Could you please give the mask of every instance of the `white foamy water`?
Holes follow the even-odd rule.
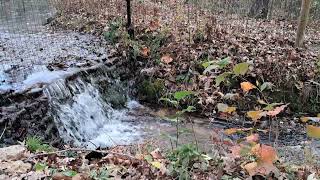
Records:
[[[143,134],[141,130],[141,126],[133,123],[135,117],[127,115],[131,108],[135,108],[141,106],[140,104],[134,101],[128,102],[128,108],[117,110],[112,108],[111,105],[103,100],[97,88],[95,88],[92,84],[85,82],[80,79],[78,79],[73,82],[67,84],[62,80],[49,86],[46,91],[51,103],[52,114],[54,118],[61,136],[66,142],[71,143],[76,146],[86,146],[90,148],[103,147],[107,147],[117,145],[124,145],[140,141]]]

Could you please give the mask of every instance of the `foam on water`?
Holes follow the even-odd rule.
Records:
[[[73,82],[66,83],[62,80],[50,85],[46,91],[51,103],[52,114],[58,127],[59,133],[66,142],[71,143],[76,146],[86,146],[90,148],[114,146],[115,145],[124,145],[139,141],[142,135],[141,126],[133,123],[134,117],[127,114],[131,108],[141,106],[136,101],[128,101],[128,108],[120,109],[115,109],[109,104],[103,100],[97,88],[93,85],[78,78]]]

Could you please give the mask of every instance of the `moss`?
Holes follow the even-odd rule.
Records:
[[[164,82],[162,79],[156,79],[154,80],[145,80],[142,82],[140,87],[138,88],[140,97],[144,100],[147,101],[152,101],[157,100],[163,95],[165,91],[165,87]]]

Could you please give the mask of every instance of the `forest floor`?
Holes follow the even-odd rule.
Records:
[[[123,58],[130,58],[139,68],[139,76],[136,80],[137,84],[137,93],[141,101],[177,109],[175,121],[179,122],[180,115],[184,113],[194,113],[207,117],[213,121],[217,120],[233,123],[234,127],[225,130],[213,129],[211,141],[215,143],[214,152],[209,154],[198,149],[197,145],[185,144],[165,152],[154,142],[138,145],[117,147],[107,150],[90,151],[82,149],[71,149],[66,146],[64,151],[49,148],[38,140],[34,142],[26,141],[25,145],[17,146],[18,154],[0,160],[0,170],[8,174],[15,174],[18,179],[22,177],[46,177],[51,176],[55,179],[101,179],[116,178],[139,179],[244,179],[248,178],[259,179],[317,179],[320,174],[319,163],[320,153],[319,144],[320,100],[319,96],[320,48],[320,33],[317,22],[310,23],[303,48],[294,48],[295,29],[297,25],[295,21],[250,19],[222,13],[213,15],[208,11],[184,3],[162,4],[147,1],[133,5],[135,38],[130,39],[125,28],[125,21],[118,16],[123,4],[115,1],[108,5],[92,10],[82,7],[76,3],[66,5],[50,24],[55,29],[67,29],[104,36],[114,47],[114,55]],[[292,137],[296,142],[288,151],[301,163],[295,163],[286,155],[281,154],[278,145],[281,138],[283,142]],[[270,143],[261,140],[263,133],[268,134]],[[17,172],[16,169],[6,168],[16,166],[23,167],[23,172]],[[178,141],[178,137],[168,137],[173,142]],[[7,149],[0,149],[0,152],[12,152]],[[191,9],[194,14],[187,16]],[[178,135],[184,134],[177,129]],[[6,179],[6,174],[0,178]]]

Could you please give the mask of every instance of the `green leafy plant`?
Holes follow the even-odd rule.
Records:
[[[64,176],[72,177],[78,174],[76,173],[78,172],[71,170],[65,170],[67,171],[63,171],[62,174],[66,175]]]
[[[36,136],[31,136],[33,137],[28,137],[25,142],[28,150],[32,152],[43,151],[48,152],[52,151],[52,147],[47,144],[44,144],[41,139],[42,138],[40,138]]]
[[[191,144],[185,144],[169,153],[168,158],[170,161],[169,169],[172,175],[178,177],[178,179],[184,180],[187,179],[191,179],[190,174],[194,168],[201,168],[204,170],[209,166],[209,162],[213,159],[206,155],[199,152],[197,147],[195,145]],[[196,164],[200,165],[200,167],[197,167]]]
[[[193,112],[197,109],[193,106],[189,106],[185,108],[181,108],[181,101],[185,99],[190,96],[195,94],[195,92],[191,91],[178,91],[173,94],[173,98],[161,98],[160,101],[164,101],[167,102],[172,105],[177,109],[181,109],[175,113],[177,114],[170,118],[171,121],[176,122],[176,136],[177,137],[173,138],[170,136],[169,135],[170,141],[175,141],[176,147],[178,147],[179,139],[179,137],[182,131],[180,131],[179,123],[179,119],[184,113],[189,112]]]
[[[232,75],[237,76],[245,75],[249,69],[249,63],[245,62],[241,63],[239,63],[234,66],[231,72],[224,72],[217,76],[216,75],[215,82],[216,82],[215,85],[218,86],[223,82],[230,76]],[[205,74],[212,71],[213,70],[220,70],[220,71],[228,66],[231,62],[230,59],[231,61],[230,57],[229,57],[216,61],[207,61],[203,63],[202,64],[202,65],[205,69],[203,73]],[[266,86],[267,84],[263,85]]]
[[[109,23],[109,29],[108,31],[104,33],[104,36],[106,40],[111,42],[113,44],[117,42],[120,36],[121,32],[120,33],[120,28],[122,23],[120,19],[118,19]]]
[[[36,171],[42,171],[46,169],[48,167],[47,164],[38,162],[39,163],[36,163],[34,167]]]

